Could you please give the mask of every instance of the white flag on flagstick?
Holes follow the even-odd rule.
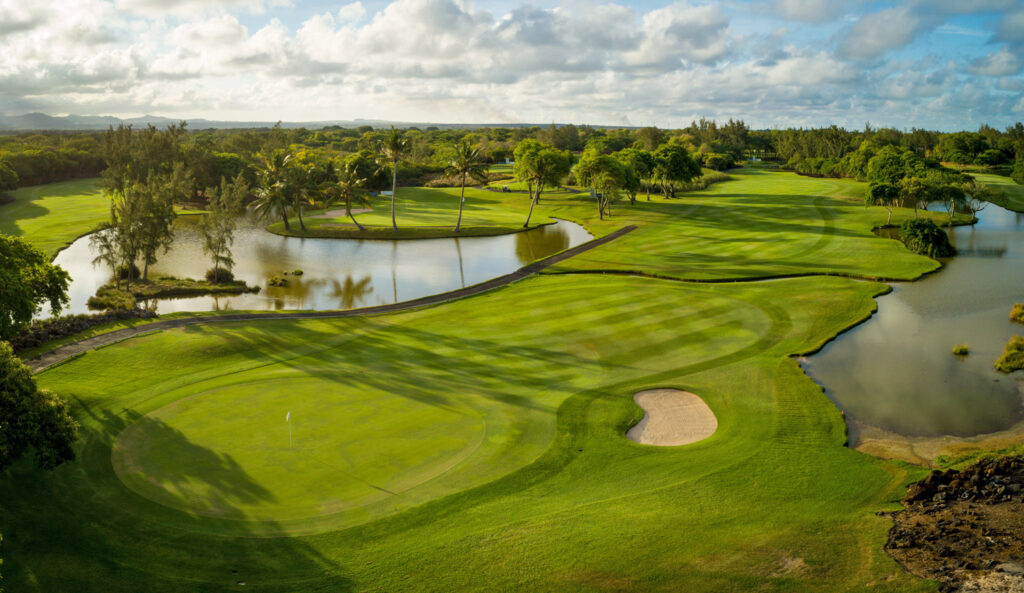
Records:
[[[290,420],[290,410],[286,415],[286,422],[289,422]]]

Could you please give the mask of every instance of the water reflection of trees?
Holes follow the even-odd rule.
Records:
[[[339,304],[339,309],[351,309],[364,303],[366,298],[373,292],[372,280],[369,274],[358,281],[354,281],[351,275],[345,278],[344,282],[340,282],[336,280],[332,280],[333,286],[330,296],[338,300]]]
[[[546,225],[533,230],[516,234],[516,256],[520,264],[524,265],[566,249],[569,245],[569,237],[567,233],[556,225]]]

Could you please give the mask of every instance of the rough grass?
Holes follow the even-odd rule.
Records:
[[[1020,303],[1016,303],[1011,310],[1010,315],[1010,321],[1012,322],[1024,324],[1024,304]]]
[[[10,193],[14,198],[13,202],[0,206],[0,232],[24,238],[51,256],[100,224],[109,219],[109,200],[98,187],[98,179],[84,179],[22,188]]]
[[[902,484],[920,473],[849,451],[840,414],[788,356],[808,351],[869,313],[882,285],[821,276],[762,284],[694,285],[653,279],[593,276],[538,277],[472,299],[404,314],[337,320],[232,323],[149,334],[95,351],[40,375],[41,384],[71,396],[84,429],[79,461],[49,474],[21,465],[0,482],[5,531],[8,584],[18,591],[220,591],[238,586],[265,591],[451,590],[674,591],[770,590],[797,591],[841,590],[922,591],[933,587],[906,574],[880,550],[888,522],[872,514],[899,499]],[[649,387],[677,387],[699,393],[716,413],[720,430],[701,444],[677,448],[644,447],[624,439],[624,431],[643,414],[630,396]],[[287,449],[287,411],[292,411],[296,446]],[[453,463],[425,457],[436,442]]]

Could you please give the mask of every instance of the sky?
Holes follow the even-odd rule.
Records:
[[[620,2],[581,0],[523,2],[450,0],[59,0],[48,1],[0,0],[0,114],[146,115],[230,120],[299,121],[371,119],[452,123],[548,123],[680,127],[697,118],[740,119],[755,128],[838,125],[861,130],[865,125],[948,130],[975,129],[984,122],[1000,129],[1024,118],[1024,0],[915,0],[895,3],[845,0],[654,1]]]

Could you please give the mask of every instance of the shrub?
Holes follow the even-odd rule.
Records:
[[[1018,370],[1024,369],[1024,336],[1014,336],[1009,341],[1000,359],[996,361],[995,367],[999,372],[1009,373]]]
[[[135,264],[133,263],[128,266],[121,266],[118,270],[120,280],[124,280],[128,278],[130,272],[132,281],[141,277],[141,269]]]
[[[900,240],[913,252],[935,258],[950,257],[956,254],[955,248],[951,245],[947,234],[930,220],[918,218],[905,221],[900,228],[899,235]]]
[[[292,274],[296,276],[302,276],[304,273],[305,272],[301,269],[297,269],[293,271]]]
[[[1016,303],[1013,307],[1010,313],[1010,321],[1012,322],[1024,324],[1024,304],[1020,303]]]
[[[287,279],[279,277],[275,275],[270,277],[267,281],[267,286],[277,286],[282,287],[287,286],[288,282]]]
[[[225,283],[234,281],[234,277],[232,272],[224,268],[212,268],[207,270],[205,277],[206,281],[212,283]]]
[[[92,310],[127,310],[135,308],[136,302],[135,296],[131,293],[108,285],[99,289],[96,294],[88,299],[87,304],[88,308]]]
[[[36,320],[24,331],[10,340],[11,344],[16,352],[36,347],[53,340],[78,333],[102,324],[134,318],[149,319],[158,317],[155,312],[137,309],[122,309],[103,313],[70,315],[42,320]]]
[[[967,344],[958,344],[953,347],[952,353],[956,356],[967,356],[970,352],[969,348]]]

